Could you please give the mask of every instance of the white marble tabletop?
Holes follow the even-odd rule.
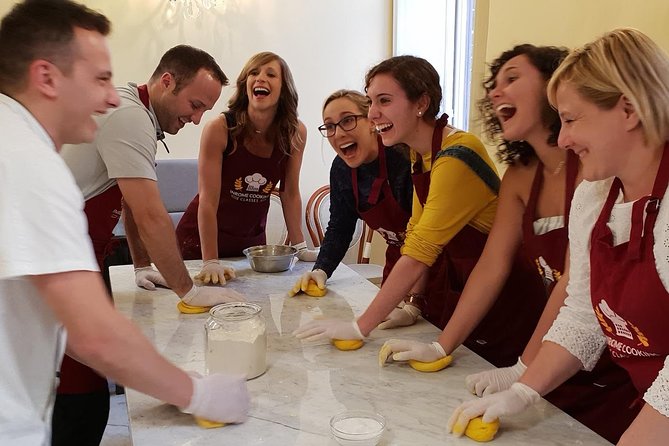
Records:
[[[316,315],[350,320],[364,310],[379,289],[344,265],[337,269],[328,283],[329,294],[320,299],[303,296],[288,298],[287,292],[301,273],[311,268],[313,264],[298,262],[290,272],[267,274],[253,272],[244,258],[231,261],[237,271],[237,278],[226,285],[244,294],[248,300],[262,305],[268,333],[268,371],[247,383],[253,399],[247,423],[215,429],[203,429],[195,425],[191,416],[179,412],[176,408],[129,389],[126,393],[132,440],[135,446],[274,445],[298,446],[337,445],[330,435],[329,421],[332,416],[346,409],[369,409],[386,417],[387,429],[379,445],[472,445],[476,443],[465,437],[458,439],[446,433],[446,422],[453,409],[463,400],[473,398],[464,387],[464,376],[489,368],[488,363],[464,347],[455,350],[453,365],[437,373],[423,373],[415,371],[405,364],[392,364],[380,369],[376,356],[384,341],[394,336],[432,342],[439,330],[422,320],[415,326],[391,330],[375,330],[362,349],[349,352],[338,351],[327,342],[309,343],[296,340],[290,332]],[[205,324],[208,314],[186,315],[178,313],[176,295],[165,289],[151,292],[135,287],[132,266],[110,267],[114,299],[117,308],[136,323],[162,354],[184,369],[204,372]],[[608,442],[547,402],[543,402],[521,415],[502,419],[500,431],[494,441],[494,445],[604,445]],[[199,271],[200,261],[189,261],[187,265],[192,276]]]

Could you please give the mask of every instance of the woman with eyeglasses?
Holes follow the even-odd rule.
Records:
[[[332,164],[330,172],[330,219],[313,271],[304,273],[290,292],[294,294],[305,288],[311,279],[323,288],[326,282],[343,258],[350,245],[358,218],[364,220],[369,227],[383,236],[387,244],[383,281],[401,255],[400,249],[404,241],[407,223],[411,214],[412,188],[408,150],[404,145],[385,148],[368,118],[369,100],[362,93],[351,90],[337,90],[326,99],[323,106],[323,124],[318,128],[337,154]],[[379,328],[390,328],[414,323],[421,312],[416,306],[407,304],[404,308],[395,310]],[[414,293],[419,294],[423,290],[415,289]]]
[[[295,336],[305,339],[364,339],[403,300],[410,289],[422,280],[426,280],[425,298],[416,303],[426,319],[442,329],[449,321],[463,288],[483,249],[497,210],[499,180],[494,165],[482,143],[473,135],[448,125],[447,116],[437,117],[442,96],[438,73],[426,60],[411,56],[397,56],[380,63],[369,71],[366,77],[367,96],[372,100],[368,117],[379,133],[384,145],[405,144],[411,148],[411,158],[414,163],[412,179],[414,191],[413,207],[401,256],[387,278],[380,291],[365,312],[356,321],[316,320],[296,329]],[[465,341],[465,345],[497,366],[509,366],[515,363],[530,337],[543,308],[543,304],[529,297],[543,292],[543,285],[528,263],[519,256],[513,256],[512,267],[500,296],[490,312]],[[423,346],[425,351],[415,359],[426,362],[421,355],[447,356],[437,342]],[[488,273],[496,276],[499,272],[493,264]]]
[[[455,410],[448,423],[448,430],[460,436],[471,418],[482,415],[485,421],[520,413],[581,369],[590,370],[597,363],[603,350],[608,349],[614,361],[627,371],[637,391],[636,405],[642,409],[618,441],[619,446],[665,445],[669,436],[669,335],[666,327],[669,311],[669,210],[666,204],[669,191],[669,57],[652,39],[634,29],[617,29],[572,52],[554,73],[548,85],[548,99],[557,108],[562,124],[557,144],[579,155],[584,180],[574,193],[569,230],[570,274],[565,304],[544,339],[538,354],[517,382],[508,390],[464,403]]]
[[[228,104],[229,110],[207,124],[202,134],[199,158],[199,193],[189,205],[175,231],[184,259],[201,259],[205,262],[199,275],[204,282],[225,283],[225,274],[231,274],[230,268],[219,262],[220,257],[240,256],[245,248],[266,243],[265,229],[271,194],[278,184],[289,242],[299,250],[298,256],[301,260],[314,261],[316,256],[314,251],[307,250],[302,232],[301,203],[299,176],[306,140],[306,128],[297,116],[298,97],[291,72],[284,59],[271,52],[263,52],[253,56],[246,64],[237,79],[235,92]]]

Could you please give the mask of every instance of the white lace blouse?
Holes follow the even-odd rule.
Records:
[[[590,292],[590,238],[592,230],[606,199],[613,179],[594,182],[583,181],[575,192],[571,208],[569,229],[570,251],[570,277],[567,289],[568,296],[555,321],[544,339],[559,344],[581,361],[585,370],[592,370],[606,346],[606,338],[601,329],[592,307]],[[653,231],[655,243],[653,248],[658,275],[665,289],[669,290],[669,206],[660,206],[658,217]],[[653,383],[644,395],[644,401],[669,418],[669,360],[665,359],[664,366]],[[622,203],[622,193],[614,206],[608,225],[613,234],[614,244],[620,244],[628,241],[631,222],[631,203]],[[664,202],[668,199],[669,193],[665,193]]]

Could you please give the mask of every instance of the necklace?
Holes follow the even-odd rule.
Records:
[[[563,161],[560,161],[555,169],[552,173],[553,176],[558,175],[561,171],[563,168],[565,164],[565,163],[564,159]]]

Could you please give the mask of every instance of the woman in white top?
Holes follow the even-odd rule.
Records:
[[[558,143],[563,148],[573,150],[580,158],[585,181],[577,189],[571,209],[570,242],[571,273],[567,290],[569,296],[547,335],[537,356],[517,383],[504,392],[464,403],[451,416],[447,427],[456,435],[461,435],[469,420],[482,414],[485,421],[520,412],[534,403],[580,369],[591,369],[607,345],[614,360],[627,370],[640,396],[641,412],[619,441],[619,445],[662,445],[669,434],[669,368],[666,363],[669,346],[669,333],[665,327],[669,309],[669,207],[660,207],[661,199],[666,195],[669,173],[669,57],[649,38],[637,30],[619,28],[571,53],[555,73],[548,86],[549,101],[559,110],[562,126]]]

